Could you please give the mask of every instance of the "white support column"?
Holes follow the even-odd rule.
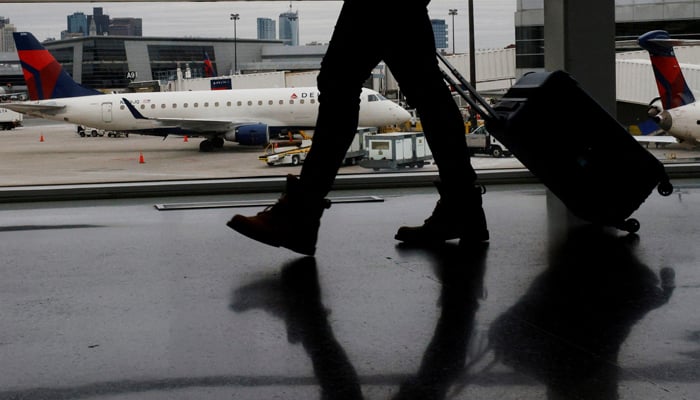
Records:
[[[545,67],[547,71],[564,70],[570,73],[581,85],[589,93],[612,115],[616,115],[615,70],[615,0],[544,0],[544,29]],[[579,222],[553,194],[548,193],[547,199],[549,232],[552,237],[556,237],[571,225]],[[566,99],[553,99],[553,101],[566,101]]]

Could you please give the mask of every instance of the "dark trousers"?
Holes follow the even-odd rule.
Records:
[[[463,118],[439,70],[433,33],[426,6],[426,0],[345,0],[318,76],[319,112],[311,149],[303,165],[300,175],[301,184],[310,194],[324,196],[329,192],[358,126],[359,100],[362,86],[378,63],[383,60],[395,77],[410,106],[416,108],[429,146],[439,170],[439,176],[444,188],[449,192],[465,185],[471,185],[477,178],[471,165],[465,139],[465,130]]]

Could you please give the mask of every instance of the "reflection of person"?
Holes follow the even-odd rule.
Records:
[[[315,259],[311,257],[305,257],[283,266],[280,277],[261,280],[240,288],[235,291],[231,306],[234,311],[241,312],[257,307],[262,308],[283,319],[286,323],[288,340],[292,343],[300,342],[311,358],[315,374],[321,387],[321,398],[331,400],[362,400],[362,395],[358,376],[344,350],[335,338],[327,318],[327,313],[322,303]],[[259,303],[250,299],[260,299]]]
[[[237,313],[260,307],[285,322],[289,342],[302,344],[310,359],[321,390],[321,399],[344,400],[361,400],[363,396],[358,375],[344,350],[335,337],[327,317],[328,313],[321,301],[321,290],[318,280],[315,258],[304,257],[284,265],[279,276],[262,279],[236,289],[231,300],[231,308]],[[433,337],[426,349],[418,373],[402,383],[393,400],[436,400],[443,399],[452,385],[463,373],[476,312],[483,292],[483,280],[488,243],[478,246],[462,246],[447,242],[431,249],[435,258],[435,270],[442,284],[440,296],[441,313],[437,322]]]
[[[619,398],[617,389],[619,372],[617,360],[619,349],[634,325],[650,311],[663,305],[669,300],[674,288],[673,269],[665,268],[660,271],[660,280],[652,271],[633,255],[629,239],[635,236],[617,237],[610,232],[591,226],[586,226],[569,233],[561,247],[557,248],[546,271],[536,279],[526,294],[513,306],[495,320],[489,332],[490,346],[494,349],[497,359],[519,371],[532,375],[547,385],[548,399],[578,398],[582,399],[610,400]]]
[[[314,255],[321,216],[330,203],[325,197],[329,192],[358,125],[359,101],[362,86],[375,66],[383,60],[394,75],[409,103],[417,110],[434,159],[438,167],[440,180],[437,184],[440,198],[431,216],[420,226],[400,228],[395,236],[397,240],[412,244],[459,239],[471,242],[488,240],[489,236],[482,207],[481,188],[475,186],[476,175],[471,165],[465,139],[465,128],[460,111],[443,79],[437,62],[433,31],[426,7],[430,0],[385,1],[365,0],[345,0],[318,76],[319,110],[312,146],[297,178],[289,174],[285,192],[275,205],[251,217],[236,215],[226,224],[242,234],[269,245],[285,247],[299,253]],[[404,28],[377,30],[378,26],[385,25],[388,14]]]
[[[464,374],[467,358],[467,354],[474,327],[474,318],[479,306],[479,300],[484,292],[483,281],[488,244],[480,246],[455,246],[449,242],[433,249],[437,258],[435,266],[442,285],[440,300],[441,311],[432,339],[426,349],[419,369],[416,375],[403,382],[393,400],[435,400],[444,399],[454,382]]]

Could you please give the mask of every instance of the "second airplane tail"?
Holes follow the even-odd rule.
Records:
[[[690,89],[684,77],[674,51],[674,44],[678,42],[671,39],[668,33],[662,30],[654,30],[646,33],[638,38],[638,42],[641,47],[649,52],[651,62],[663,108],[667,110],[695,102],[695,98]]]
[[[38,100],[94,95],[103,94],[96,90],[85,87],[74,81],[47,49],[29,32],[14,32],[13,35],[28,91],[29,99]]]

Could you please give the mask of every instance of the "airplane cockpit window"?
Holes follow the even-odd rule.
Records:
[[[379,93],[371,93],[373,94],[369,94],[367,99],[369,103],[370,102],[374,102],[387,100],[389,99]]]

